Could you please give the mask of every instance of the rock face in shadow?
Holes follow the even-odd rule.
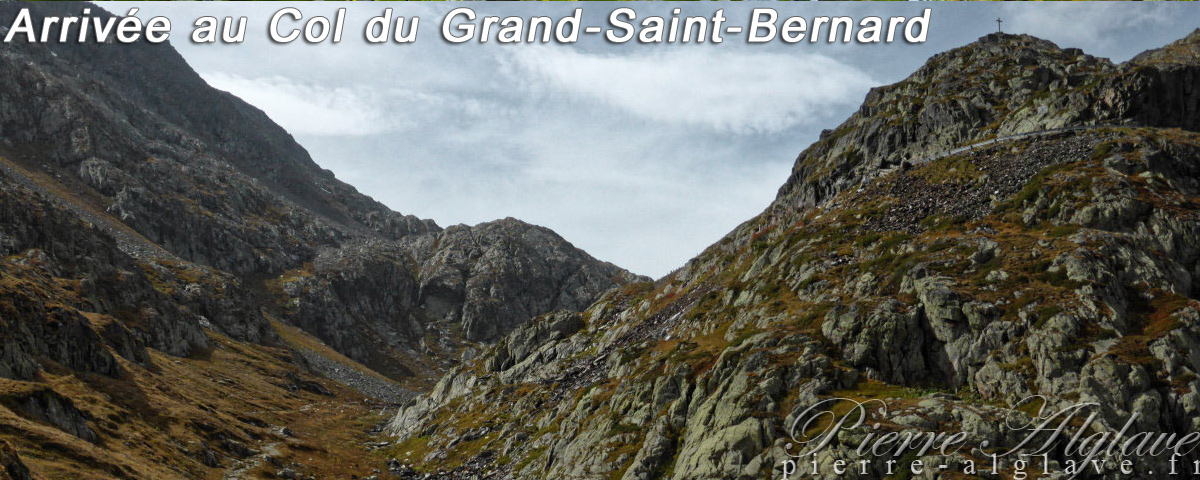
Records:
[[[50,389],[34,390],[9,407],[21,415],[35,421],[51,425],[63,431],[88,442],[97,442],[98,437],[88,424],[89,416],[75,407],[73,403]]]
[[[854,452],[866,436],[910,432],[964,433],[970,447],[1014,448],[1030,433],[1017,427],[1034,421],[1024,400],[1035,394],[1050,412],[1089,402],[1102,431],[1115,432],[1134,418],[1133,431],[1186,435],[1200,427],[1200,162],[1195,108],[1200,33],[1120,65],[1027,36],[994,35],[935,57],[906,80],[873,90],[858,113],[803,152],[776,201],[664,280],[613,290],[579,314],[550,314],[524,325],[442,378],[432,391],[403,405],[388,428],[399,443],[393,471],[432,478],[782,479],[782,463],[804,453],[801,470],[816,460],[823,478],[840,478],[834,467],[873,458],[863,478],[887,478],[883,459]],[[806,455],[800,413],[831,397],[870,401],[865,426],[839,430],[825,449]],[[965,450],[950,454],[907,454],[906,458],[959,466],[973,458]],[[1169,470],[1170,455],[1143,456],[1133,477]],[[1050,457],[1060,468],[1074,458],[1056,447]],[[1112,464],[1095,478],[1121,478]]]
[[[1107,85],[1102,98],[1102,107],[1113,111],[1114,116],[1135,118],[1141,124],[1197,130],[1200,126],[1200,99],[1196,90],[1200,77],[1200,68],[1196,65],[1200,56],[1200,31],[1196,31],[1184,38],[1165,47],[1140,54],[1124,65],[1129,77],[1120,82],[1113,82]]]
[[[0,324],[4,328],[0,377],[30,380],[40,368],[38,358],[46,358],[73,370],[115,377],[121,373],[113,352],[139,364],[146,361],[145,347],[153,348],[175,355],[185,356],[208,347],[208,339],[200,328],[200,315],[161,292],[146,272],[109,237],[75,217],[38,198],[33,192],[0,175],[6,182],[0,186],[0,224],[4,225],[0,238],[0,270],[5,278],[0,284]],[[254,316],[240,320],[252,323]]]
[[[33,480],[29,470],[20,459],[12,445],[7,442],[2,442],[0,445],[0,480]]]

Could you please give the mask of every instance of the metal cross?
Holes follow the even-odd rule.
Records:
[[[998,33],[1002,33],[1002,25],[1003,21],[1002,19],[998,17],[996,20],[998,28]]]

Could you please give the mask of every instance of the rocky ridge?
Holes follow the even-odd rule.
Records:
[[[402,478],[519,478],[594,479],[778,478],[805,433],[793,430],[802,408],[832,397],[874,402],[869,418],[888,433],[963,432],[974,447],[947,456],[905,453],[930,465],[984,464],[998,446],[1016,446],[1041,406],[1050,411],[1080,402],[1097,402],[1097,431],[1117,432],[1136,411],[1135,431],[1187,434],[1200,428],[1200,296],[1200,183],[1200,139],[1195,122],[1198,33],[1119,65],[1027,36],[994,35],[935,57],[905,81],[873,90],[858,113],[802,153],[775,203],[665,279],[610,292],[580,314],[550,314],[517,329],[471,362],[454,368],[429,392],[403,406],[388,427],[397,438],[391,470]],[[858,461],[854,449],[870,429],[844,429],[815,457],[825,478],[838,478],[831,467],[836,460]],[[1166,457],[1117,457],[1099,470],[1076,478],[1125,478],[1114,467],[1122,459],[1136,460],[1137,477],[1168,468]],[[1086,127],[1043,136],[1013,139],[942,157],[939,153],[990,138],[1074,126]],[[1061,472],[1071,457],[1056,449],[1049,468]],[[884,462],[873,463],[867,476],[884,477]],[[1013,475],[1011,463],[999,478]]]

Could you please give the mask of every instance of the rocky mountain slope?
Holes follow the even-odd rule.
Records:
[[[640,279],[611,264],[598,262],[551,231],[510,218],[469,227],[458,225],[432,235],[413,235],[392,243],[376,239],[343,243],[340,247],[320,249],[313,260],[266,283],[281,305],[283,318],[323,339],[340,352],[396,379],[428,379],[428,373],[456,364],[461,353],[470,356],[476,342],[490,342],[541,313],[563,310],[580,311],[610,288]]]
[[[453,368],[431,391],[401,407],[388,430],[397,437],[391,467],[400,478],[640,479],[781,478],[788,459],[808,469],[815,458],[822,478],[842,478],[833,469],[839,459],[859,473],[858,442],[884,432],[962,432],[968,447],[944,455],[906,451],[871,462],[862,478],[884,478],[888,459],[948,465],[951,471],[904,474],[897,478],[1010,478],[1016,475],[1015,455],[996,473],[963,474],[967,462],[991,466],[992,454],[1019,447],[1032,416],[1087,401],[1098,403],[1093,431],[1117,432],[1131,419],[1133,431],[1186,434],[1200,430],[1200,182],[1199,31],[1178,42],[1119,65],[1033,37],[996,34],[935,57],[907,79],[872,91],[856,114],[803,152],[774,203],[667,278],[610,292],[581,313],[552,313],[517,329],[472,362]],[[863,426],[838,430],[824,449],[804,450],[831,422],[805,423],[804,408],[834,398],[871,402]],[[1117,455],[1099,469],[1075,478],[1143,478],[1167,471],[1169,456]],[[1050,452],[1048,470],[1061,472],[1074,457],[1060,447]],[[1135,459],[1135,475],[1121,475],[1117,462]],[[847,401],[836,401],[834,413],[854,411]],[[1183,465],[1199,459],[1192,451],[1179,458]]]
[[[317,166],[302,147],[258,109],[207,85],[168,44],[29,44],[19,41],[0,45],[0,345],[0,463],[11,477],[23,478],[22,463],[38,478],[206,478],[240,468],[367,474],[366,464],[339,463],[366,421],[336,422],[368,415],[359,394],[313,375],[313,371],[388,402],[403,398],[479,348],[540,314],[587,307],[608,289],[644,279],[588,255],[549,230],[512,219],[444,229],[432,222],[392,211]],[[98,6],[72,2],[29,5],[1,2],[0,23],[9,24],[20,9],[30,8],[39,26],[42,16],[76,14],[89,7],[93,16],[105,15]],[[262,463],[305,454],[312,451],[318,465],[284,466]],[[276,431],[283,425],[331,436],[297,441]],[[252,445],[276,445],[269,456]]]
[[[636,279],[626,271],[594,259],[551,232],[512,220],[444,231],[432,221],[398,214],[342,183],[316,165],[295,141],[261,112],[229,94],[209,88],[168,45],[14,44],[0,50],[0,82],[7,86],[0,94],[0,150],[15,177],[77,212],[86,203],[85,219],[109,233],[119,247],[166,284],[172,279],[191,286],[177,271],[194,267],[229,273],[245,286],[234,290],[261,293],[201,313],[217,330],[244,341],[270,340],[271,332],[256,305],[283,306],[276,314],[316,334],[351,357],[399,378],[428,374],[421,344],[491,340],[538,313],[585,305],[606,289]],[[41,5],[34,10],[46,15],[78,12],[84,4]],[[213,297],[180,290],[172,293],[181,300],[211,301]],[[316,276],[319,285],[290,286],[292,278]],[[24,5],[3,4],[0,14],[10,19]],[[487,303],[521,304],[509,311],[488,311]],[[70,199],[56,193],[57,189],[71,192]],[[380,282],[367,282],[367,275],[380,277]],[[165,350],[183,351],[182,343]]]

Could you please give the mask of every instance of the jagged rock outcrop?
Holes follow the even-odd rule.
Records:
[[[0,284],[0,322],[3,326],[3,362],[0,362],[0,377],[21,379],[31,379],[40,367],[38,358],[45,357],[76,371],[91,372],[116,377],[120,371],[112,351],[136,362],[146,362],[145,348],[150,347],[176,355],[186,355],[209,346],[201,327],[199,315],[169,298],[156,288],[151,278],[109,238],[53,205],[39,200],[34,193],[20,186],[10,176],[0,175],[6,182],[0,186],[0,224],[5,225],[0,237],[0,268],[5,279]]]
[[[1144,52],[1122,65],[1125,75],[1104,84],[1101,91],[1102,98],[1100,107],[1116,118],[1134,118],[1137,122],[1152,126],[1177,127],[1192,130],[1200,129],[1200,102],[1197,98],[1196,86],[1200,79],[1200,70],[1197,66],[1197,61],[1200,57],[1200,30],[1163,48]]]
[[[1021,443],[1039,406],[1054,410],[1093,401],[1098,423],[1091,432],[1116,432],[1132,419],[1134,431],[1184,435],[1195,430],[1200,413],[1197,346],[1200,342],[1200,188],[1200,133],[1194,132],[1198,32],[1175,44],[1119,65],[1027,36],[997,35],[937,56],[906,81],[873,90],[861,110],[800,155],[792,175],[771,207],[653,286],[632,286],[610,293],[567,324],[561,316],[547,316],[510,334],[470,363],[453,368],[434,390],[402,407],[389,427],[400,443],[394,450],[396,470],[440,478],[689,479],[782,477],[782,465],[803,450],[803,409],[834,397],[872,402],[866,415],[880,427],[846,428],[813,457],[822,473],[816,478],[836,478],[835,461],[856,466],[858,441],[881,433],[963,432],[970,447],[947,455],[903,451],[895,457],[960,468],[989,458],[978,442],[1003,450]],[[1138,455],[1135,478],[1169,470],[1170,456]],[[1115,466],[1126,457],[1118,453],[1085,478],[1125,478]],[[1056,447],[1048,469],[1061,473],[1074,454]],[[885,462],[875,461],[864,475],[884,478]],[[1193,451],[1178,460],[1200,460]]]
[[[34,480],[28,469],[21,460],[12,445],[7,442],[0,442],[0,479],[5,480]]]
[[[414,249],[420,259],[421,303],[431,316],[460,323],[466,339],[473,341],[492,341],[540,313],[561,310],[577,311],[585,308],[612,286],[650,280],[635,276],[611,264],[597,261],[550,230],[510,218],[471,227],[453,227],[433,238],[421,238]]]
[[[275,284],[285,306],[285,318],[324,339],[337,349],[391,377],[411,376],[420,366],[398,360],[424,356],[429,364],[451,366],[466,342],[490,342],[543,312],[580,310],[613,286],[643,280],[611,264],[599,262],[549,230],[512,219],[507,219],[473,226],[457,225],[435,235],[414,236],[403,244],[375,241],[323,250],[309,267],[287,272]]]
[[[65,432],[88,442],[97,442],[98,436],[88,423],[90,419],[89,415],[81,411],[68,399],[49,389],[41,388],[24,393],[18,398],[12,398],[6,399],[5,406],[25,417],[38,422],[49,424]]]

